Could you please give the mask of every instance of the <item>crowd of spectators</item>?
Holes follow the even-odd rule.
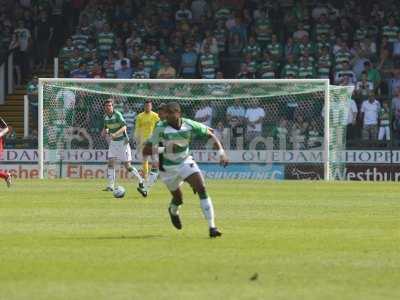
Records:
[[[332,84],[355,86],[353,98],[357,112],[355,120],[351,120],[349,137],[354,140],[396,139],[397,144],[400,138],[400,12],[395,1],[368,1],[354,0],[340,1],[284,0],[280,1],[264,0],[146,0],[86,0],[45,0],[39,1],[19,0],[14,6],[14,20],[3,11],[0,15],[0,25],[3,29],[2,42],[7,35],[14,35],[19,42],[20,52],[24,52],[22,32],[40,32],[41,22],[50,22],[41,40],[35,34],[35,41],[53,41],[50,48],[61,58],[65,77],[85,78],[329,78]],[[38,49],[29,57],[35,57],[38,66],[47,64],[43,49]],[[393,136],[379,134],[382,121],[388,119],[390,132]],[[46,43],[38,43],[36,48],[47,47]]]
[[[0,56],[2,59],[11,51],[13,51],[14,57],[14,65],[17,85],[27,81],[33,73],[45,70],[51,57],[57,56],[59,48],[64,44],[66,36],[70,35],[77,24],[79,14],[78,9],[83,8],[85,1],[49,0],[0,0]]]

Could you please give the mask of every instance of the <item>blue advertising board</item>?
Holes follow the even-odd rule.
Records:
[[[277,164],[255,164],[235,163],[229,164],[225,169],[217,164],[206,164],[202,163],[204,164],[199,164],[201,170],[202,170],[205,177],[211,179],[256,179],[263,180],[267,179],[276,180],[284,180],[284,166]]]

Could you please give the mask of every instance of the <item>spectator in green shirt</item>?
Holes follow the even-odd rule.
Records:
[[[366,61],[364,64],[364,71],[366,71],[367,75],[368,81],[371,81],[373,83],[375,90],[379,89],[381,82],[381,76],[378,70],[375,68],[373,66],[370,61]]]

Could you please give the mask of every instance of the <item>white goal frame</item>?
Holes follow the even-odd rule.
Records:
[[[39,178],[44,179],[44,167],[43,122],[43,101],[44,83],[70,82],[73,83],[133,83],[137,84],[144,83],[151,83],[155,84],[162,83],[201,84],[208,83],[206,84],[237,83],[255,83],[266,84],[267,82],[272,83],[287,83],[291,82],[296,83],[314,83],[324,85],[324,107],[325,111],[324,126],[324,141],[323,152],[324,178],[326,181],[330,181],[330,168],[329,163],[330,151],[329,147],[330,135],[330,122],[329,118],[330,106],[330,84],[329,79],[84,79],[62,78],[39,78],[38,83],[38,156]]]

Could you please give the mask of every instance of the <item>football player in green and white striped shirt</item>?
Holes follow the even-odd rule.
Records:
[[[213,134],[211,129],[204,125],[195,121],[181,117],[181,109],[179,104],[175,102],[171,102],[166,105],[166,121],[158,123],[151,137],[147,142],[143,150],[143,155],[151,155],[158,151],[159,142],[162,142],[164,146],[163,155],[163,166],[160,165],[160,170],[165,169],[160,172],[160,176],[172,195],[172,199],[168,209],[171,221],[175,228],[181,229],[182,225],[179,213],[179,209],[183,202],[182,192],[180,187],[184,181],[188,182],[194,191],[199,195],[201,208],[209,226],[209,236],[213,238],[221,236],[221,232],[216,228],[214,217],[214,209],[211,199],[208,195],[206,190],[203,176],[197,164],[190,154],[189,144],[193,138],[211,138],[218,147],[218,152],[221,165],[226,166],[228,163],[228,159],[218,138]]]
[[[108,155],[109,156],[107,173],[108,185],[103,191],[113,191],[115,183],[115,163],[117,159],[123,162],[126,169],[134,176],[138,179],[139,183],[138,190],[140,189],[143,196],[148,196],[143,185],[143,180],[136,168],[131,165],[131,150],[127,133],[127,125],[121,113],[113,108],[113,99],[107,99],[104,103],[105,116],[104,117],[104,125],[102,133],[103,136],[109,135],[111,139],[109,146]]]

